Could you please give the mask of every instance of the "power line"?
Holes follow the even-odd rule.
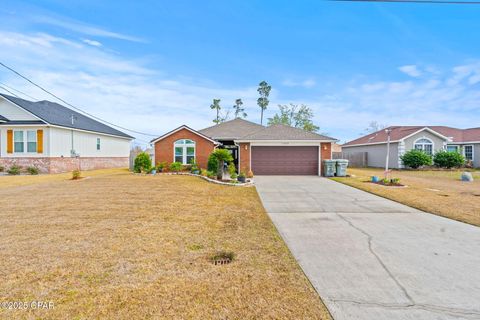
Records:
[[[158,137],[160,135],[155,135],[138,131],[133,130],[117,125],[93,115],[73,105],[51,92],[39,85],[34,82],[27,77],[21,74],[12,68],[6,65],[2,62],[0,60],[0,65],[22,78],[43,91],[48,94],[67,105],[74,109],[87,115],[92,118],[110,125],[130,132],[135,133],[142,135],[154,137]]]
[[[18,98],[20,98],[19,96],[14,93],[3,86],[0,85],[0,88],[13,95]]]
[[[458,4],[462,5],[473,4],[480,4],[480,1],[456,1],[428,0],[330,0],[328,1],[343,2],[365,2],[392,3],[414,3],[435,4]]]
[[[39,100],[35,98],[30,95],[23,92],[17,89],[13,88],[12,87],[7,85],[7,84],[0,82],[0,85],[4,86],[19,93],[24,95],[36,101],[37,101]]]

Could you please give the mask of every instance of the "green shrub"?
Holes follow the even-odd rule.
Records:
[[[401,159],[404,165],[411,168],[416,169],[420,167],[425,166],[432,165],[432,157],[424,152],[420,150],[412,149],[401,156]]]
[[[0,172],[4,172],[5,171],[5,167],[4,166],[0,166]]]
[[[216,172],[218,169],[218,160],[216,156],[213,153],[209,155],[207,165],[207,170],[209,171]]]
[[[200,170],[200,175],[203,176],[207,176],[207,170],[203,169]]]
[[[159,162],[157,166],[157,170],[160,172],[162,172],[166,169],[168,168],[168,163],[165,161],[161,162]]]
[[[140,152],[136,157],[134,161],[134,172],[138,173],[142,173],[149,172],[152,166],[152,161],[151,163],[150,155],[144,152]]]
[[[217,149],[211,154],[214,155],[218,162],[217,171],[216,169],[217,175],[217,179],[222,179],[223,177],[223,166],[225,162],[229,163],[233,161],[233,159],[232,155],[229,150],[225,149]]]
[[[39,174],[39,170],[38,168],[34,166],[31,166],[27,168],[27,172],[31,175],[37,175]]]
[[[233,162],[231,162],[228,166],[228,171],[230,175],[231,176],[235,174],[236,174],[236,168]]]
[[[73,170],[72,173],[72,180],[77,180],[81,178],[81,171],[77,169],[78,170]]]
[[[459,167],[463,166],[465,162],[465,158],[459,153],[454,151],[450,152],[446,151],[440,151],[435,154],[433,158],[433,162],[435,166],[443,168],[447,168],[449,169],[455,167]]]
[[[206,174],[207,177],[213,179],[217,178],[216,177],[216,172],[211,171],[207,171]]]
[[[11,175],[19,175],[21,172],[21,167],[16,165],[12,165],[7,171],[8,174]]]
[[[183,166],[182,163],[178,162],[173,162],[172,164],[171,162],[169,169],[172,171],[177,173],[182,170]]]

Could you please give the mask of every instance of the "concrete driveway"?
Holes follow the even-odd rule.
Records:
[[[267,211],[295,257],[329,309],[335,319],[480,319],[480,228],[422,212],[386,199],[320,177],[259,176],[255,178],[260,197]]]

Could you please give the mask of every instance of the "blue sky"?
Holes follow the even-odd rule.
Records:
[[[181,124],[199,128],[211,125],[215,114],[209,108],[212,98],[220,98],[225,109],[231,108],[236,97],[244,100],[250,120],[259,121],[256,86],[264,79],[274,87],[266,115],[270,117],[276,112],[278,104],[301,103],[309,105],[315,112],[315,121],[322,131],[343,141],[356,138],[372,120],[387,125],[447,125],[461,127],[477,127],[480,122],[480,21],[480,5],[451,5],[380,3],[353,3],[318,1],[144,1],[140,4],[134,1],[15,1],[5,0],[0,9],[0,60],[22,72],[72,103],[98,116],[126,127],[154,134],[161,134]],[[0,82],[41,99],[52,99],[2,68],[0,72]],[[150,140],[148,136],[137,136],[142,140]]]

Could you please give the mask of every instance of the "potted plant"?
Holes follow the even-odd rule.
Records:
[[[244,183],[246,182],[246,176],[244,172],[241,172],[238,176],[237,178],[239,182]]]

